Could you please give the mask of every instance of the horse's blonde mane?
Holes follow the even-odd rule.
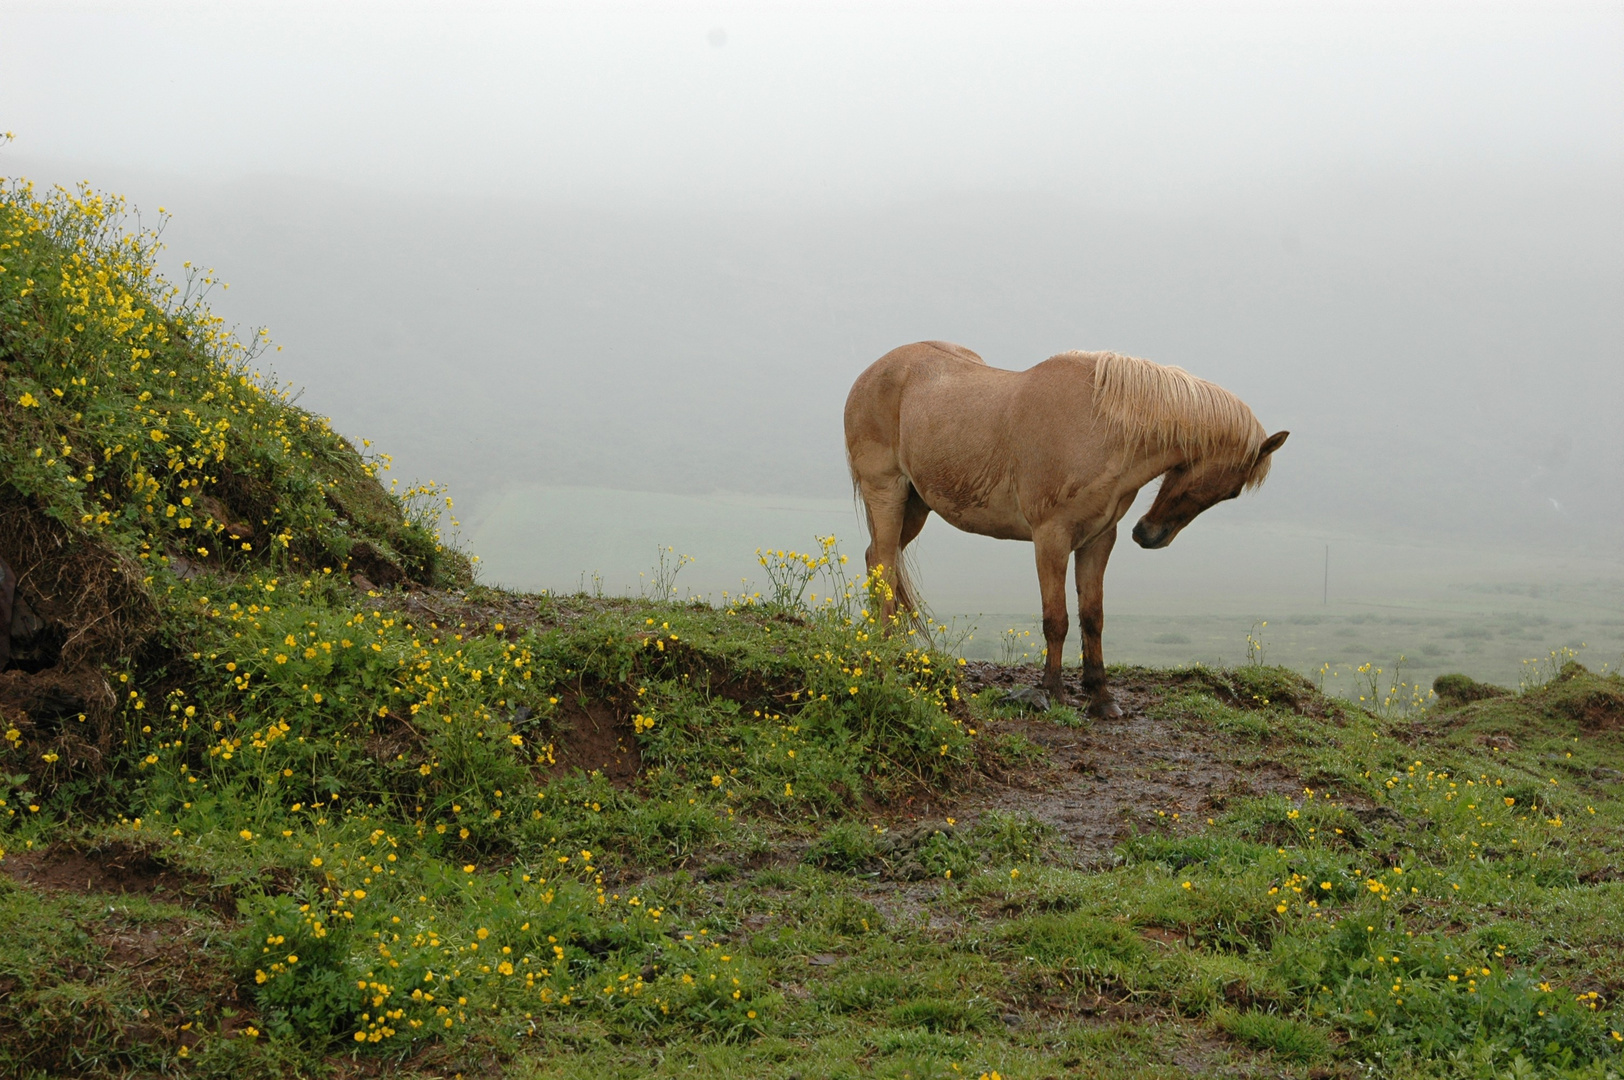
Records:
[[[1224,388],[1193,376],[1181,368],[1108,352],[1073,354],[1094,361],[1094,407],[1096,416],[1132,445],[1156,453],[1175,448],[1193,457],[1215,456],[1252,467],[1245,486],[1254,488],[1268,475],[1269,456],[1257,457],[1266,432],[1245,403]]]

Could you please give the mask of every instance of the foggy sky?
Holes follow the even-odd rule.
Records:
[[[475,498],[526,481],[655,490],[839,494],[845,487],[838,417],[850,379],[891,346],[928,337],[961,341],[998,366],[1022,368],[1065,348],[1109,348],[1179,365],[1239,392],[1269,428],[1295,432],[1267,487],[1225,515],[1621,552],[1624,515],[1624,6],[1610,5],[655,5],[9,5],[0,8],[0,126],[18,137],[0,156],[0,174],[89,181],[170,210],[169,256],[217,266],[234,288],[213,298],[228,319],[273,329],[279,374],[309,388],[302,403],[393,451],[400,474],[444,480]]]
[[[1575,168],[1618,166],[1624,144],[1619,73],[1624,24],[1619,5],[1551,4],[774,4],[53,4],[5,6],[3,82],[8,125],[29,155],[219,179],[257,173],[340,181],[382,191],[675,203],[736,199],[889,197],[990,188],[1034,189],[1118,203],[1197,199],[1253,186],[1448,168],[1558,175]]]

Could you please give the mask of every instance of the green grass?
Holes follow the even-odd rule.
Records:
[[[1274,701],[1245,710],[1169,675],[1157,715],[1219,729],[1241,752],[1256,739],[1241,717],[1280,733],[1311,725],[1314,737],[1286,740],[1278,757],[1300,768],[1334,769],[1340,795],[1241,797],[1196,831],[1132,836],[1114,866],[1083,868],[1042,823],[1011,813],[909,824],[893,810],[926,790],[949,802],[974,783],[978,761],[1041,767],[1041,749],[1010,757],[954,725],[951,694],[920,697],[923,664],[902,640],[856,642],[876,681],[846,703],[829,713],[826,652],[858,627],[761,613],[550,597],[543,625],[462,634],[460,685],[424,629],[376,598],[334,592],[324,606],[352,613],[327,627],[315,587],[235,620],[202,612],[189,630],[200,654],[243,657],[236,670],[157,695],[133,666],[120,758],[102,785],[123,800],[88,821],[69,775],[6,837],[13,860],[52,844],[134,843],[229,907],[175,907],[132,900],[110,915],[105,898],[8,886],[4,900],[28,919],[1,950],[19,1035],[0,1043],[13,1072],[43,1067],[23,1047],[57,1046],[85,1071],[159,1067],[269,1075],[380,1054],[431,1075],[448,1068],[614,1075],[646,1051],[784,1077],[816,1060],[832,1075],[929,1075],[967,1068],[1038,1077],[1073,1053],[1077,1018],[1102,1015],[1136,1035],[1098,1068],[1156,1076],[1198,1035],[1211,1061],[1272,1060],[1282,1069],[1381,1060],[1423,1075],[1495,1076],[1520,1058],[1542,1076],[1617,1061],[1615,993],[1624,893],[1607,872],[1618,860],[1618,731],[1593,725],[1621,687],[1577,669],[1538,691],[1431,712],[1402,729],[1356,712],[1314,721]],[[549,724],[582,694],[654,722],[623,733],[640,747],[644,771],[631,788],[546,763],[567,750]],[[185,928],[207,970],[153,998],[133,992],[101,943],[140,918]],[[320,676],[275,661],[294,629],[353,644]],[[476,590],[438,597],[498,611],[523,599]],[[1494,751],[1475,736],[1516,720],[1519,748]],[[246,1019],[224,1018],[213,996],[225,985],[241,995]],[[652,617],[668,648],[643,644]],[[223,594],[222,582],[176,584]]]
[[[1279,667],[1127,672],[1155,729],[1203,746],[1259,789],[1214,790],[1204,808],[1126,834],[1112,850],[1083,852],[1028,809],[1026,795],[1088,780],[1057,775],[1049,745],[1089,739],[1103,768],[1128,768],[1121,734],[1062,707],[1035,717],[962,692],[957,661],[876,622],[870,584],[841,579],[838,558],[768,555],[780,592],[733,606],[513,593],[470,585],[425,518],[378,486],[353,448],[242,372],[223,398],[232,349],[197,344],[203,314],[163,308],[146,273],[94,233],[95,209],[39,208],[14,191],[4,208],[33,265],[6,248],[6,350],[0,358],[1,485],[14,492],[3,540],[62,538],[3,551],[31,576],[93,565],[141,570],[75,606],[38,605],[59,645],[110,611],[123,620],[0,685],[0,1073],[10,1076],[525,1076],[1144,1077],[1195,1075],[1616,1076],[1624,1047],[1624,680],[1567,664],[1519,691],[1383,716],[1328,698]],[[158,372],[109,360],[140,327],[73,331],[83,293],[21,286],[67,264],[85,230],[103,270],[167,321]],[[286,540],[178,559],[230,532],[217,516],[204,544],[164,508],[200,492],[235,512],[245,490],[270,493]],[[162,441],[107,456],[156,388],[171,425],[198,424],[178,459]],[[364,588],[349,578],[362,541],[371,572],[392,565],[404,587]],[[814,613],[793,600],[813,576],[839,601]],[[201,419],[229,417],[224,442],[204,442]]]

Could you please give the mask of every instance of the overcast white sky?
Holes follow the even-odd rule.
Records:
[[[652,492],[667,500],[723,492],[839,498],[847,488],[839,422],[846,389],[865,364],[904,341],[945,337],[1018,369],[1066,348],[1109,348],[1183,366],[1241,393],[1268,427],[1294,430],[1265,491],[1214,514],[1246,539],[1279,520],[1303,535],[1355,531],[1386,541],[1401,531],[1438,543],[1564,547],[1620,562],[1624,501],[1624,3],[924,4],[0,3],[0,128],[17,136],[0,154],[0,174],[91,183],[173,211],[168,257],[216,267],[234,287],[211,301],[230,322],[273,329],[278,374],[308,389],[302,403],[393,453],[402,477],[449,480],[474,519],[540,485]],[[599,550],[602,526],[546,511],[559,550]],[[1210,577],[1236,581],[1248,542],[1201,557]],[[517,559],[547,554],[528,524],[509,538]],[[656,499],[630,517],[666,536]],[[1286,556],[1253,559],[1265,579]]]
[[[661,200],[773,195],[863,197],[993,188],[1037,189],[1106,199],[1180,197],[1317,176],[1433,167],[1547,170],[1618,163],[1624,155],[1624,8],[1619,4],[1024,4],[750,3],[746,4],[76,3],[0,4],[0,116],[23,156],[215,179],[268,173],[442,193]]]

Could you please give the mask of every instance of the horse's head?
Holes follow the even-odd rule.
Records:
[[[1268,469],[1270,455],[1285,442],[1290,432],[1280,431],[1264,439],[1255,456],[1243,461],[1221,461],[1221,455],[1210,455],[1174,466],[1166,472],[1152,506],[1136,524],[1132,533],[1134,541],[1146,549],[1164,548],[1198,515],[1216,503],[1237,497],[1242,491],[1261,482]]]

